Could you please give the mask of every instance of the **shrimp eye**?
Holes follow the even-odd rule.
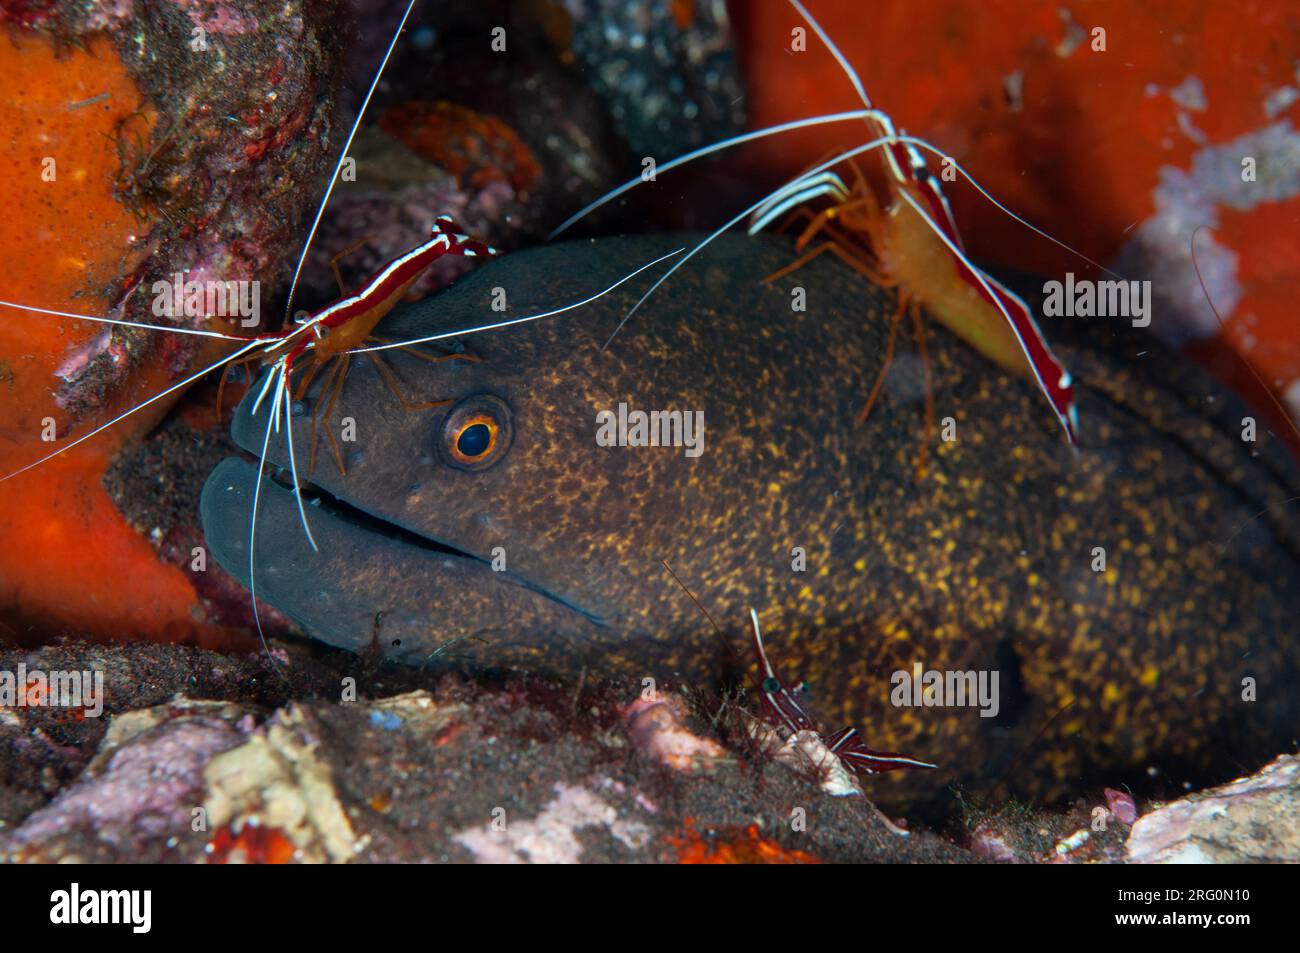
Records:
[[[442,423],[441,448],[445,461],[455,468],[467,470],[480,470],[491,466],[505,455],[513,438],[512,414],[508,406],[501,400],[490,395],[476,395],[463,400],[451,409]]]
[[[781,687],[779,681],[774,678],[768,678],[763,681],[761,688],[765,694],[773,694],[779,691]]]

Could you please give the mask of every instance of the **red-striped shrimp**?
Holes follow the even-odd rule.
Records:
[[[295,499],[304,534],[314,550],[318,549],[304,507],[292,434],[292,392],[302,395],[321,368],[333,361],[323,384],[327,417],[342,388],[352,354],[401,348],[505,328],[558,315],[590,304],[681,250],[654,259],[585,299],[542,312],[483,324],[406,341],[380,342],[371,337],[373,330],[433,262],[445,255],[493,256],[497,250],[458,231],[449,216],[440,216],[433,225],[429,239],[380,267],[359,289],[314,312],[301,314],[281,330],[245,336],[214,330],[167,326],[35,307],[23,302],[0,301],[0,305],[26,313],[226,340],[238,345],[233,352],[191,374],[34,461],[0,477],[0,482],[8,481],[85,442],[131,416],[180,392],[213,372],[223,372],[232,363],[261,362],[267,366],[250,411],[256,414],[266,399],[271,407],[259,461],[259,471],[263,476],[272,433],[284,426]],[[298,259],[289,294],[289,310],[312,241],[367,108],[412,11],[415,0],[409,1],[351,128]],[[249,528],[249,586],[255,624],[264,648],[266,643],[257,607],[254,568],[258,506],[262,480],[258,477]],[[377,353],[370,353],[386,383],[404,407],[412,407],[397,387],[395,378]],[[316,359],[295,383],[291,376],[305,354]],[[462,354],[434,357],[416,354],[432,360],[472,359]],[[343,463],[335,443],[335,457],[342,472]],[[426,407],[450,402],[435,401]]]
[[[829,734],[823,734],[817,720],[804,706],[798,696],[804,692],[802,684],[792,691],[786,688],[777,675],[764,646],[757,612],[751,607],[751,636],[760,675],[756,683],[762,717],[785,741],[801,732],[811,732],[849,770],[862,776],[906,768],[933,769],[936,765],[893,752],[881,752],[870,749],[859,739],[857,729],[847,726]],[[660,561],[674,582],[698,608],[734,658],[735,653],[719,625],[705,607],[665,560]]]
[[[793,121],[736,136],[659,165],[656,172],[665,172],[704,156],[761,138],[810,127],[848,121],[863,121],[876,137],[818,163],[737,214],[676,262],[624,316],[606,346],[642,304],[675,270],[726,231],[749,218],[751,232],[758,231],[807,202],[830,197],[843,212],[823,212],[801,244],[836,217],[846,217],[874,240],[871,256],[854,255],[836,245],[820,246],[813,253],[831,249],[880,282],[897,286],[906,298],[924,304],[940,321],[986,356],[1034,381],[1048,403],[1071,445],[1077,444],[1078,424],[1071,376],[1053,354],[1025,302],[969,260],[939,183],[928,171],[922,153],[936,155],[1004,213],[1102,271],[1113,273],[1011,212],[988,193],[960,165],[925,140],[897,131],[890,116],[873,105],[854,69],[799,0],[790,0],[843,68],[865,108]],[[846,186],[834,169],[851,166],[857,157],[874,152],[884,155],[887,199],[881,201]],[[641,183],[639,176],[589,204],[550,233],[555,237],[589,213]]]
[[[764,647],[757,613],[751,608],[751,627],[753,643],[761,675],[758,689],[764,720],[791,735],[801,731],[810,731],[818,736],[830,752],[836,755],[847,768],[860,775],[868,775],[905,768],[934,769],[936,765],[893,752],[881,752],[870,749],[859,739],[857,729],[849,726],[824,735],[818,723],[798,699],[796,691],[788,690],[778,678]]]

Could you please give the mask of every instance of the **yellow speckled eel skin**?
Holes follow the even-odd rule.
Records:
[[[1043,329],[1079,385],[1081,448],[1072,449],[1032,385],[1008,375],[929,322],[936,419],[952,418],[949,442],[933,433],[925,478],[915,480],[925,375],[904,329],[885,392],[864,426],[854,422],[882,362],[893,296],[824,258],[773,286],[761,279],[791,259],[788,243],[732,236],[681,269],[602,352],[607,335],[650,280],[641,278],[586,309],[462,341],[482,361],[433,364],[388,351],[409,393],[503,416],[503,439],[486,469],[460,469],[446,452],[455,406],[403,412],[373,366],[357,362],[327,427],[355,420],[356,441],[344,443],[347,476],[322,452],[310,479],[322,497],[309,511],[321,553],[307,547],[290,492],[267,479],[258,518],[256,590],[319,639],[356,650],[372,642],[376,613],[388,653],[418,663],[447,641],[485,663],[547,671],[601,671],[709,686],[735,667],[708,622],[662,569],[666,559],[743,652],[748,607],[758,609],[773,659],[787,681],[805,680],[828,727],[857,724],[872,746],[940,763],[940,769],[873,780],[872,797],[894,806],[942,797],[953,783],[979,791],[1002,780],[1021,795],[1058,797],[1092,781],[1141,784],[1153,764],[1170,780],[1245,771],[1289,746],[1295,731],[1295,643],[1300,590],[1298,475],[1271,436],[1241,440],[1242,407],[1206,376],[1137,331],[1100,319],[1059,319]],[[577,301],[685,240],[656,236],[544,247],[494,261],[448,292],[402,311],[379,330],[388,340],[471,326]],[[232,458],[215,470],[203,494],[204,528],[216,559],[246,582],[254,466]],[[628,408],[704,412],[704,452],[692,459],[679,447],[598,446],[597,413]],[[977,707],[895,707],[890,677],[919,663],[927,670],[998,672],[998,715],[984,718]],[[243,448],[260,451],[267,420],[243,405],[233,431]],[[294,434],[298,461],[306,460],[312,392]],[[283,436],[271,439],[270,460],[287,466]],[[509,312],[491,311],[493,288],[504,289]],[[807,311],[792,310],[793,287],[806,289]],[[1255,700],[1243,700],[1245,678],[1255,679]]]

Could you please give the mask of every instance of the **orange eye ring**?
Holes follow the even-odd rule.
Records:
[[[501,459],[509,448],[513,435],[511,410],[503,401],[490,395],[477,395],[465,399],[451,409],[443,421],[440,445],[445,462],[458,469],[471,470],[485,469]]]

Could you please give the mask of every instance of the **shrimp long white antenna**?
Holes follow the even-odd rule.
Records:
[[[292,304],[300,274],[331,195],[354,139],[377,87],[415,4],[415,0],[409,0],[404,13],[388,46],[378,69],[360,106],[316,214],[294,271],[286,305],[286,316],[292,315]]]
[[[697,149],[656,167],[656,174],[670,171],[682,165],[717,152],[770,136],[792,131],[841,122],[888,118],[874,108],[829,114],[792,121],[737,135]],[[568,218],[548,234],[548,240],[552,240],[592,212],[646,181],[638,176],[608,192]]]
[[[769,203],[774,196],[796,187],[807,178],[816,176],[842,162],[874,149],[888,145],[895,141],[895,137],[889,136],[876,139],[835,156],[792,179],[748,207],[713,232],[669,268],[642,296],[626,314],[603,345],[602,350],[607,349],[617,335],[644,302],[677,270],[716,239],[741,221]]]
[[[851,120],[875,121],[890,141],[922,148],[940,159],[949,163],[992,205],[1010,218],[1100,271],[1122,280],[1122,276],[1036,226],[1001,203],[962,166],[945,153],[926,141],[912,136],[898,134],[890,116],[874,107],[857,72],[826,31],[799,0],[789,0],[793,7],[815,32],[836,60],[866,108],[865,110],[836,113],[779,124],[728,138],[693,151],[657,167],[657,172],[666,172],[699,158],[749,142],[795,130]],[[547,239],[553,239],[590,213],[642,183],[643,179],[637,176],[584,207],[551,232]],[[885,152],[888,166],[901,182],[905,177],[890,149]],[[803,173],[809,177],[819,170]]]
[[[901,134],[897,141],[925,148],[943,160],[951,162],[968,182],[988,201],[1001,212],[1028,229],[1101,271],[1123,281],[1122,276],[1099,263],[1016,214],[993,196],[956,162],[926,142]],[[867,108],[878,114],[871,117],[881,124],[885,132],[893,134],[895,130],[891,119],[874,108],[857,72],[821,25],[806,8],[800,0],[788,0],[791,4],[815,32],[835,59]],[[887,152],[889,163],[896,177],[903,178],[892,153]]]
[[[791,4],[812,28],[835,58],[854,87],[864,105],[869,109],[873,108],[872,103],[857,73],[835,43],[817,21],[799,0],[790,0]]]
[[[276,380],[275,390],[258,465],[255,483],[250,523],[248,554],[249,584],[250,598],[256,629],[264,651],[278,672],[284,676],[278,662],[270,651],[261,622],[257,602],[255,579],[255,549],[257,518],[265,467],[272,430],[277,426],[280,392],[285,385],[286,374],[283,368],[283,362],[277,362],[268,379],[268,384],[272,378]]]
[[[230,356],[225,357],[163,390],[57,450],[19,469],[0,477],[0,482],[6,481],[68,451],[106,429],[146,407],[183,388],[234,359],[261,345],[263,341],[253,341]]]
[[[0,299],[0,306],[58,317],[70,318],[90,322],[191,335],[237,341],[249,341],[248,337],[207,330],[165,325],[158,325],[121,319],[93,316],[59,310],[36,307]]]
[[[831,196],[841,203],[849,200],[849,191],[839,176],[830,170],[800,180],[788,188],[774,192],[767,202],[755,212],[748,229],[750,235],[756,234],[795,207],[823,196]]]
[[[648,269],[681,253],[685,248],[678,248],[639,267],[604,289],[582,300],[548,311],[470,328],[440,333],[415,339],[353,349],[346,353],[365,353],[400,348],[512,326],[556,315],[580,308],[595,301],[608,294]]]
[[[691,161],[750,142],[796,130],[845,121],[871,119],[881,121],[886,130],[885,141],[915,146],[948,163],[982,196],[1001,212],[1028,229],[1102,272],[1122,280],[1123,276],[1106,267],[1017,214],[995,198],[964,166],[928,141],[915,136],[895,133],[886,116],[877,109],[836,113],[779,124],[731,137],[697,149],[657,167],[657,173],[670,171]],[[551,232],[547,239],[553,239],[590,213],[641,184],[645,181],[638,175],[590,203]],[[827,168],[823,165],[803,173],[801,177],[811,176]],[[790,182],[781,188],[790,188]]]
[[[1017,221],[1098,269],[1117,278],[1121,276],[1063,242],[1059,241],[1014,213],[996,201],[963,167],[932,144],[915,136],[890,134],[873,140],[852,150],[840,154],[802,173],[766,195],[713,233],[672,266],[628,312],[605,344],[605,349],[632,315],[668,277],[704,247],[743,219],[769,204],[777,196],[798,188],[807,180],[816,177],[839,163],[876,148],[896,143],[902,143],[920,147],[948,161],[968,181],[997,207]],[[942,236],[942,229],[926,215],[927,225]],[[773,134],[777,127],[772,127],[759,133]],[[711,151],[717,151],[712,147],[706,147]]]
[[[771,665],[763,645],[759,620],[758,616],[755,609],[751,607],[750,612],[754,636],[760,660],[763,667],[763,673],[765,678],[776,678],[775,673]]]
[[[831,53],[854,88],[864,105],[871,109],[872,103],[858,74],[829,35],[799,0],[790,0],[791,4],[805,21],[809,24]],[[907,178],[892,151],[887,149],[885,153],[886,164],[896,180],[903,182]],[[895,135],[896,131],[891,117],[882,113],[876,120],[883,134],[890,136]]]
[[[283,359],[277,361],[263,383],[250,409],[250,416],[255,416],[258,412],[262,402],[270,391],[272,387],[277,385],[278,381],[278,373],[282,368],[284,363]]]
[[[1203,231],[1213,231],[1209,226],[1201,224],[1193,232],[1189,241],[1189,252],[1190,260],[1207,304],[1222,332],[1227,334],[1227,327],[1210,293],[1196,255],[1196,238]],[[1300,438],[1300,429],[1289,412],[1250,361],[1242,357],[1242,361],[1253,378],[1271,402],[1283,421],[1285,421],[1297,438]]]
[[[294,495],[301,522],[308,541],[315,552],[319,552],[319,548],[315,540],[306,516],[302,497],[301,486],[298,476],[292,431],[292,403],[289,386],[284,386],[282,391],[286,438],[287,443],[291,477],[294,485]],[[282,375],[287,379],[287,371],[282,371]]]
[[[950,159],[953,166],[973,188],[997,209],[1026,228],[1097,269],[1119,280],[1127,280],[1120,274],[1097,262],[1087,255],[1036,226],[1007,207],[991,194],[962,167]],[[921,142],[908,136],[901,136],[900,141],[917,144]],[[926,148],[940,155],[932,146],[924,144]]]

